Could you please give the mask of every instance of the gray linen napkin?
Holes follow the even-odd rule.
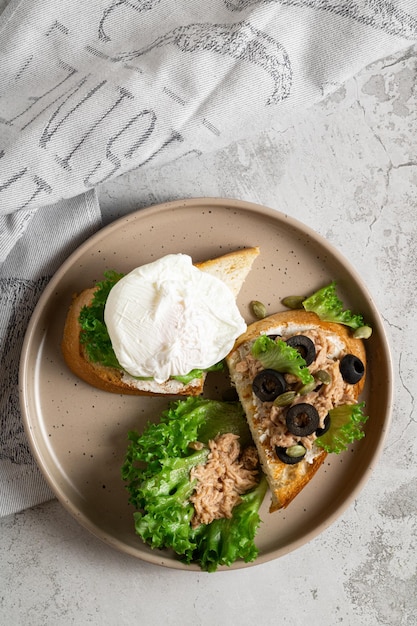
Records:
[[[100,226],[99,212],[93,189],[100,184],[131,169],[158,166],[188,154],[212,151],[271,126],[286,127],[300,109],[320,100],[369,63],[417,42],[417,3],[413,0],[199,0],[99,0],[60,2],[53,0],[0,0],[0,43],[0,329],[1,372],[0,377],[0,516],[40,502],[51,495],[31,458],[20,420],[17,397],[18,356],[26,326],[36,301],[52,272],[84,238]]]
[[[101,226],[101,216],[95,192],[92,190],[75,198],[52,205],[36,213],[27,228],[25,236],[21,237],[0,268],[0,361],[1,365],[0,384],[0,516],[7,515],[51,498],[52,494],[40,473],[31,455],[21,419],[19,406],[18,375],[20,355],[26,327],[39,296],[52,275],[73,250]]]

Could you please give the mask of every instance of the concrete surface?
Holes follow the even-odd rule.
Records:
[[[253,201],[284,211],[306,223],[331,241],[363,275],[385,321],[392,347],[395,375],[395,400],[393,422],[381,460],[371,478],[352,506],[327,530],[304,547],[276,561],[239,571],[211,574],[174,571],[142,563],[107,547],[77,524],[56,500],[0,520],[0,623],[11,625],[148,625],[271,624],[327,626],[338,624],[372,626],[412,626],[417,624],[417,415],[415,406],[417,333],[415,310],[417,271],[417,223],[415,216],[417,201],[417,47],[373,64],[323,102],[311,109],[284,131],[274,129],[210,155],[189,158],[157,170],[133,172],[103,186],[99,193],[105,223],[136,208],[175,198],[202,196],[227,196]]]

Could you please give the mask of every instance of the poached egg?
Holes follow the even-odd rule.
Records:
[[[152,378],[158,383],[163,383],[171,377],[185,375],[194,369],[207,369],[223,359],[231,350],[237,337],[246,331],[247,326],[238,309],[233,293],[223,281],[195,267],[190,256],[183,254],[169,254],[151,263],[138,267],[123,277],[111,290],[105,305],[104,318],[114,351],[121,366],[130,375],[137,378]]]

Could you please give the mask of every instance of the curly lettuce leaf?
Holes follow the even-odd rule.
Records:
[[[172,402],[167,410],[163,412],[158,423],[149,423],[142,434],[132,431],[127,434],[130,442],[122,469],[122,478],[129,483],[128,489],[134,496],[138,484],[143,480],[159,471],[162,467],[162,463],[166,459],[186,456],[189,452],[189,443],[197,440],[199,429],[206,419],[205,408],[206,399],[202,405],[199,397],[190,397],[184,401]]]
[[[232,519],[219,519],[206,526],[201,526],[196,530],[197,540],[197,546],[192,558],[198,562],[203,570],[210,572],[214,571],[221,565],[229,566],[238,559],[248,562],[254,561],[258,555],[258,550],[254,542],[255,536],[261,522],[258,511],[264,499],[267,489],[267,481],[263,474],[261,480],[255,488],[242,496],[242,502],[233,509]]]
[[[90,361],[119,369],[122,369],[114,352],[104,319],[104,310],[106,301],[111,289],[124,275],[113,271],[109,271],[104,273],[105,279],[97,284],[91,304],[82,308],[79,317],[79,322],[81,327],[80,338],[80,342],[84,347]]]
[[[257,512],[264,496],[263,483],[250,494],[245,494],[236,509],[231,520],[220,520],[194,528],[190,525],[194,514],[194,508],[189,499],[196,486],[190,478],[190,468],[206,461],[209,451],[207,443],[219,434],[231,432],[239,435],[243,446],[252,442],[249,429],[239,402],[221,402],[198,397],[190,397],[185,400],[174,401],[162,414],[159,422],[149,424],[142,434],[133,431],[128,434],[130,442],[122,469],[122,477],[130,494],[129,501],[135,506],[134,520],[136,533],[153,548],[168,548],[174,550],[186,563],[195,562],[208,571],[214,571],[219,565],[230,564],[238,558],[252,560],[257,554],[254,538],[259,522]],[[200,450],[195,451],[192,446],[197,440],[205,446]]]
[[[349,309],[344,309],[343,303],[336,294],[336,284],[334,280],[332,283],[320,289],[304,300],[302,304],[305,310],[316,313],[321,320],[343,324],[353,329],[357,329],[364,326],[364,321],[361,315],[352,313]]]
[[[172,378],[181,382],[184,384],[188,384],[192,380],[197,378],[201,378],[204,374],[206,372],[223,371],[225,368],[224,360],[223,360],[204,370],[199,369],[195,369],[191,370],[188,374],[172,376]]]
[[[169,458],[162,461],[160,470],[137,485],[134,496],[131,500],[142,510],[134,513],[135,532],[152,548],[171,548],[189,563],[196,548],[196,542],[192,532],[190,524],[194,513],[194,506],[188,501],[195,488],[194,482],[190,481],[189,474],[192,467],[205,462],[207,458],[209,450],[205,448],[186,457]]]
[[[282,373],[287,373],[292,374],[301,380],[303,384],[307,384],[313,380],[313,377],[308,369],[305,361],[298,350],[290,346],[284,341],[280,339],[274,340],[264,334],[256,339],[252,346],[251,352],[254,357],[260,361],[265,368],[270,368]]]
[[[330,453],[339,453],[347,449],[348,445],[363,438],[365,434],[363,430],[363,426],[369,417],[364,415],[363,410],[366,404],[362,402],[357,404],[345,404],[334,408],[329,411],[330,419],[330,428],[325,434],[315,440],[315,444]]]

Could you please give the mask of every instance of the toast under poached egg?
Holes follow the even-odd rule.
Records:
[[[98,286],[84,290],[73,298],[66,319],[61,346],[65,362],[74,374],[92,386],[109,392],[133,395],[200,395],[203,390],[207,369],[226,356],[238,335],[245,329],[246,325],[237,308],[235,300],[259,252],[257,247],[235,251],[217,258],[193,265],[191,259],[185,255],[169,255],[153,263],[137,268],[117,282],[110,291],[103,314],[108,333],[120,367],[113,367],[90,359],[82,338],[83,329],[80,324],[80,315],[83,309],[92,305]],[[195,369],[204,370],[202,374],[185,382],[182,378]],[[182,366],[185,371],[174,371]]]

